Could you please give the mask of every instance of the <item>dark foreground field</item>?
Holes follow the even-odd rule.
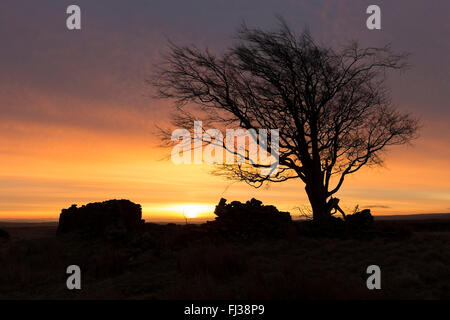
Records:
[[[232,238],[201,236],[203,232],[199,225],[147,225],[147,231],[137,237],[119,240],[115,239],[91,239],[70,235],[55,237],[56,224],[26,224],[0,223],[0,227],[12,235],[9,241],[0,241],[0,299],[381,299],[450,299],[450,219],[441,219],[375,221],[376,235],[359,239],[345,237],[331,238],[305,236],[295,228],[278,238]],[[82,271],[82,289],[71,291],[66,288],[66,267],[73,264],[79,265]],[[366,287],[366,267],[373,264],[381,267],[382,290],[369,291]]]

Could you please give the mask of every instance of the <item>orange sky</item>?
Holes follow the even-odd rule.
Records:
[[[344,208],[351,211],[357,203],[361,207],[370,207],[375,214],[398,214],[450,212],[450,147],[449,110],[450,64],[449,26],[446,14],[450,6],[447,2],[427,8],[433,18],[426,23],[416,24],[412,23],[422,16],[424,1],[411,1],[407,12],[398,4],[382,0],[384,32],[372,33],[363,28],[365,1],[353,1],[351,6],[338,3],[330,5],[328,1],[301,2],[285,1],[274,2],[264,1],[262,5],[232,1],[216,6],[204,3],[180,4],[184,8],[176,11],[163,1],[156,1],[153,7],[140,1],[129,7],[118,1],[108,1],[111,7],[109,11],[100,2],[78,1],[87,18],[82,32],[72,34],[63,28],[65,6],[42,0],[39,5],[5,0],[0,11],[0,37],[4,44],[0,53],[0,206],[0,219],[12,218],[57,219],[61,209],[72,205],[117,198],[126,198],[142,205],[145,219],[183,219],[182,213],[210,214],[220,197],[243,201],[256,197],[264,202],[295,213],[294,207],[308,205],[301,181],[292,181],[272,186],[268,189],[254,189],[242,183],[232,183],[209,174],[210,167],[203,165],[175,165],[168,160],[161,160],[170,151],[159,148],[154,126],[166,123],[171,107],[170,102],[150,99],[144,81],[164,49],[166,36],[176,41],[211,47],[218,50],[230,43],[230,36],[243,18],[251,24],[269,28],[275,23],[274,14],[281,14],[297,28],[309,25],[313,36],[326,43],[339,43],[355,37],[366,45],[380,45],[390,42],[398,50],[411,52],[413,69],[402,75],[390,77],[393,101],[400,109],[410,111],[422,118],[424,125],[421,138],[411,146],[397,147],[387,154],[385,167],[363,170],[347,179],[338,195]],[[448,24],[439,24],[439,19],[445,19]],[[201,14],[208,9],[209,15]]]
[[[295,213],[294,207],[308,205],[301,181],[293,181],[271,185],[269,189],[253,189],[242,183],[232,183],[209,174],[210,167],[206,165],[175,165],[164,157],[169,150],[159,148],[157,139],[131,133],[127,136],[110,132],[99,133],[86,130],[52,127],[26,126],[12,133],[9,126],[2,126],[0,142],[2,146],[2,154],[8,154],[0,158],[1,218],[56,218],[61,209],[75,203],[81,204],[115,198],[126,198],[142,204],[144,217],[148,219],[181,218],[184,210],[189,212],[191,204],[202,205],[202,215],[211,211],[220,198],[244,201],[254,197]],[[450,141],[434,140],[430,138],[417,141],[414,146],[399,147],[392,151],[385,167],[366,169],[348,178],[340,194],[344,208],[351,210],[357,203],[362,207],[371,207],[374,214],[447,212],[450,201],[450,171],[444,169],[449,167],[450,151],[445,146]]]

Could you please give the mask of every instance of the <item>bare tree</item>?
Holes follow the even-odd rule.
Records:
[[[385,85],[386,71],[406,68],[407,55],[393,53],[389,46],[378,48],[360,48],[355,41],[339,50],[317,44],[307,31],[297,35],[281,20],[279,30],[267,31],[242,26],[237,33],[237,43],[220,56],[193,46],[179,46],[169,43],[170,51],[151,82],[157,89],[157,97],[175,99],[178,112],[174,116],[174,126],[190,128],[194,119],[202,120],[217,127],[252,129],[279,128],[279,169],[276,175],[263,175],[257,170],[258,164],[223,165],[218,172],[231,178],[241,180],[259,188],[264,182],[280,182],[292,179],[300,179],[304,183],[315,221],[326,221],[337,202],[333,197],[341,187],[347,175],[354,173],[364,166],[382,164],[381,152],[389,146],[406,144],[416,137],[419,127],[418,120],[395,109],[390,102],[389,93]]]

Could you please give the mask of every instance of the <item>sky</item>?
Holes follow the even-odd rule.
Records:
[[[358,40],[364,46],[382,46],[388,43],[397,51],[410,53],[411,70],[388,76],[393,103],[401,110],[411,112],[423,121],[422,136],[411,145],[390,149],[384,167],[364,169],[347,179],[338,196],[344,209],[351,210],[357,205],[370,208],[374,214],[400,214],[450,212],[450,57],[450,2],[414,0],[401,1],[323,0],[270,1],[242,0],[191,0],[187,1],[151,0],[39,1],[1,0],[0,8],[0,219],[57,219],[62,208],[75,204],[126,198],[142,205],[144,218],[148,220],[167,220],[210,213],[221,197],[231,200],[246,201],[253,197],[295,214],[297,207],[305,207],[308,203],[302,181],[291,181],[256,190],[242,183],[231,182],[210,174],[212,167],[205,165],[175,165],[165,157],[170,150],[161,148],[156,126],[166,125],[173,106],[172,101],[158,100],[151,97],[151,89],[145,81],[167,50],[167,39],[183,45],[193,44],[219,53],[233,43],[233,34],[244,20],[250,27],[276,28],[276,16],[282,16],[297,32],[307,27],[315,39],[322,44],[338,47],[352,40]],[[66,7],[76,3],[81,9],[81,30],[67,30],[66,25]],[[381,30],[367,30],[366,25],[366,7],[376,3],[381,9]]]

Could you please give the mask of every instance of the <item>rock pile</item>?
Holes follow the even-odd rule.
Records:
[[[263,205],[262,202],[253,198],[245,203],[234,201],[228,204],[226,203],[226,199],[222,198],[216,207],[214,213],[217,216],[213,222],[217,226],[218,226],[224,231],[235,231],[242,232],[246,234],[260,233],[264,233],[268,235],[279,230],[292,222],[289,212],[280,212],[275,206],[269,205]]]
[[[345,220],[347,224],[353,227],[365,229],[372,227],[373,223],[374,220],[372,215],[370,209],[364,209],[362,211],[347,215]]]
[[[144,223],[142,219],[142,210],[140,205],[127,200],[110,200],[102,202],[92,203],[78,207],[74,205],[66,209],[62,209],[59,220],[57,234],[61,234],[74,232],[81,233],[86,233],[94,235],[107,235],[118,236],[131,233],[141,229]]]

